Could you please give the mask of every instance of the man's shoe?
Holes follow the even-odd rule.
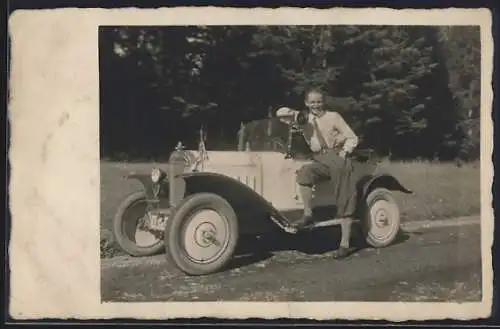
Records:
[[[334,252],[333,257],[336,259],[343,259],[349,256],[356,251],[356,248],[352,247],[340,247]]]

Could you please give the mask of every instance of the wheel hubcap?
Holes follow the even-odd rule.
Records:
[[[375,223],[379,228],[383,228],[389,225],[389,215],[386,209],[379,209],[375,215]]]
[[[225,218],[221,216],[215,211],[208,209],[204,209],[197,212],[187,219],[184,231],[184,248],[188,257],[192,260],[199,263],[208,263],[213,261],[221,255],[227,246],[228,240],[228,224]]]
[[[206,222],[204,222],[198,226],[195,230],[195,238],[194,240],[197,245],[204,248],[207,248],[217,240],[216,235],[217,233],[216,228],[212,223]]]
[[[396,215],[394,212],[394,205],[386,200],[380,199],[382,200],[376,200],[372,205],[370,209],[371,224],[370,231],[370,235],[379,240],[383,240],[387,238],[392,234],[394,229],[392,217]]]

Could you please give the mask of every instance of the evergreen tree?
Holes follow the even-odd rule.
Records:
[[[478,29],[469,27],[367,26],[191,26],[187,27],[129,27],[101,28],[100,38],[101,122],[101,152],[108,154],[119,152],[143,154],[165,154],[179,139],[194,147],[200,125],[208,129],[207,147],[215,149],[221,140],[229,140],[231,144],[220,147],[233,147],[241,122],[264,118],[280,106],[304,107],[303,93],[307,87],[319,86],[328,92],[327,107],[341,113],[361,138],[361,147],[374,149],[378,154],[398,158],[433,157],[450,158],[455,156],[458,146],[469,151],[479,147],[478,129],[479,125],[480,49]]]
[[[451,27],[439,27],[439,40],[442,51],[443,61],[449,73],[449,86],[453,93],[456,111],[459,120],[457,128],[459,134],[455,138],[459,144],[463,158],[467,158],[478,159],[480,152],[480,106],[481,56],[480,29],[476,26],[455,26]]]

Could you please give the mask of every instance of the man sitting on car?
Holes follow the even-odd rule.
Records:
[[[299,186],[304,205],[303,217],[295,224],[299,229],[305,226],[312,220],[312,206],[313,186],[319,183],[332,178],[332,174],[340,171],[345,168],[346,155],[352,152],[358,144],[358,138],[339,113],[325,110],[324,105],[324,93],[320,90],[315,88],[307,91],[305,95],[305,105],[309,111],[305,115],[289,108],[283,107],[278,110],[277,116],[282,118],[291,117],[300,124],[306,140],[315,154],[315,161],[305,165],[298,171],[296,181]],[[352,218],[346,217],[341,224],[342,236],[339,248],[335,256],[339,258],[346,257],[355,250],[350,245]]]

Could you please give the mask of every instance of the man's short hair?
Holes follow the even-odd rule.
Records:
[[[324,96],[325,94],[325,93],[321,88],[317,87],[313,87],[306,89],[306,90],[304,94],[304,99],[307,99],[310,94],[315,93],[319,94]]]

